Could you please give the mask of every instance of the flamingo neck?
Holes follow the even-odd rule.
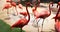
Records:
[[[60,11],[60,5],[56,15],[55,20],[56,22],[56,19]]]
[[[37,10],[37,6],[35,6],[35,10]]]
[[[53,3],[50,3],[49,6],[49,11],[51,16],[51,9],[50,5],[54,6],[53,5]]]
[[[30,20],[30,16],[27,6],[29,5],[26,5],[26,10],[28,15],[28,19],[27,24]]]
[[[35,6],[35,10],[37,10],[38,5],[39,7],[40,1],[41,0],[38,0],[38,4],[36,5]]]

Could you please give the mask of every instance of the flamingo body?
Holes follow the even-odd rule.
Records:
[[[39,12],[34,9],[32,10],[33,12],[35,17],[38,18],[45,18],[49,16],[50,14],[51,13],[47,10],[46,12],[45,10],[39,13]]]
[[[20,27],[21,28],[27,24],[27,19],[23,18],[19,20],[13,25],[11,26],[13,27]]]

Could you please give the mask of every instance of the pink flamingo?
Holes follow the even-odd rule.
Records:
[[[15,9],[17,13],[18,16],[18,12],[16,7],[16,3],[11,0],[6,0],[6,2],[9,2],[14,8],[15,6]]]
[[[5,4],[2,10],[3,11],[5,9],[7,9],[7,14],[9,14],[8,9],[11,8],[11,4]]]
[[[16,7],[16,3],[12,1],[11,4],[14,8],[15,7],[17,14],[18,16],[18,12]],[[21,9],[22,9],[22,5],[20,4],[17,6]],[[20,0],[18,0],[18,3],[20,3]]]
[[[15,6],[15,9],[18,16],[17,6],[16,8],[16,3],[12,1],[11,4],[14,8]]]
[[[18,12],[16,7],[16,3],[11,0],[6,0],[6,2],[9,2],[14,8],[15,6],[15,9],[17,13],[18,16]]]
[[[7,9],[7,16],[9,13],[8,9],[12,7],[11,4],[5,4],[2,10],[3,11],[5,9]],[[9,18],[8,17],[8,19],[9,19]]]
[[[22,30],[23,26],[27,25],[30,20],[30,16],[27,8],[27,6],[31,5],[28,3],[30,2],[26,3],[26,9],[28,16],[28,20],[25,18],[23,18],[19,20],[14,24],[10,27],[14,28],[12,27],[17,27],[21,28],[21,32],[22,32]]]
[[[43,18],[43,22],[42,22],[42,29],[41,29],[41,32],[42,32],[42,29],[43,29],[43,23],[44,23],[44,19],[48,17],[51,15],[51,9],[50,9],[50,5],[49,5],[49,11],[47,10],[46,12],[45,10],[41,12],[41,13],[37,12],[37,7],[39,4],[34,7],[34,9],[31,10],[33,11],[34,15],[36,17],[37,20],[38,18]],[[39,32],[39,27],[38,27],[38,32]],[[40,22],[38,21],[38,22]],[[40,3],[40,2],[39,2]],[[51,3],[50,4],[51,4]],[[37,23],[38,24],[38,23]]]

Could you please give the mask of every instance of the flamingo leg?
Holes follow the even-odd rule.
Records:
[[[22,32],[22,28],[21,27],[21,32]]]
[[[15,12],[13,8],[15,7],[12,8],[13,14],[11,14],[15,16]]]
[[[9,17],[8,13],[9,15],[9,10],[7,8],[7,14]]]
[[[39,28],[38,23],[40,20],[40,18],[37,23],[38,29],[37,27],[38,31],[39,32]]]
[[[35,19],[34,18],[33,23],[34,23]],[[32,25],[33,25],[33,24],[32,24]]]
[[[17,13],[18,16],[18,12],[16,7],[12,7],[15,8],[13,10],[15,9]],[[16,16],[15,11],[13,11],[15,13],[12,15]]]
[[[41,32],[44,32],[42,31],[43,29],[43,24],[45,19],[43,19],[42,26]]]
[[[15,7],[15,9],[18,16],[18,14],[17,7]]]
[[[58,32],[56,28],[55,26],[55,32]]]
[[[8,14],[9,14],[9,10],[7,8],[7,16],[9,17],[5,18],[5,20],[9,20],[10,18]]]

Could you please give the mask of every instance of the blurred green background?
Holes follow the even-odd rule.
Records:
[[[7,24],[2,20],[0,18],[0,32],[19,32],[22,30],[19,28],[15,28],[11,29],[10,27],[11,26]],[[23,29],[22,31],[25,32]]]

